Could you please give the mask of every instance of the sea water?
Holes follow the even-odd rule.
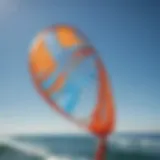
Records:
[[[27,136],[22,136],[17,136],[6,138],[0,139],[0,160],[94,160],[95,152],[97,148],[97,138],[86,135],[33,135]],[[112,135],[106,142],[107,146],[106,156],[107,154],[107,160],[160,160],[160,135],[156,134],[128,134],[121,133]]]

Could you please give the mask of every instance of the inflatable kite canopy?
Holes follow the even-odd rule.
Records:
[[[107,73],[102,62],[97,53],[95,49],[89,42],[84,35],[72,27],[63,25],[59,25],[48,28],[38,34],[33,43],[30,50],[29,61],[30,74],[31,74],[33,82],[37,90],[45,101],[56,111],[69,120],[77,124],[78,125],[87,129],[94,134],[98,136],[103,137],[111,133],[114,128],[115,119],[114,112],[114,108],[113,99],[111,91]]]

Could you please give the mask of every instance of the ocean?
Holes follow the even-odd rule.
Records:
[[[5,137],[0,138],[0,160],[94,160],[94,155],[97,148],[97,139],[94,137],[86,135],[23,135],[19,136]],[[118,133],[111,136],[106,142],[108,146],[107,151],[107,160],[160,160],[160,135],[152,134],[134,134],[128,133],[126,134]]]

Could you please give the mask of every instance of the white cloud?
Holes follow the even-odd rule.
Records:
[[[0,126],[1,130],[0,131],[0,135],[4,135],[21,134],[34,134],[38,133],[42,134],[45,133],[58,134],[69,133],[78,134],[82,134],[86,132],[81,128],[78,127],[74,124],[67,121],[66,122],[62,121],[63,120],[58,121],[54,119],[50,120],[52,121],[33,121],[23,122],[11,121],[6,121],[6,123],[0,121]]]
[[[146,132],[151,133],[151,132],[154,133],[160,133],[160,128],[158,124],[159,123],[152,122],[151,124],[142,122],[139,122],[139,124],[134,122],[135,121],[127,121],[126,119],[126,122],[122,121],[124,122],[120,121],[122,122],[117,122],[116,129],[116,131],[121,132],[132,132],[139,133],[137,132],[148,133]]]
[[[67,121],[68,120],[64,121],[62,119],[58,121],[58,120],[53,119],[50,121],[43,121],[45,122],[39,121],[28,121],[31,123],[25,122],[20,122],[22,123],[8,121],[8,123],[2,123],[2,121],[0,121],[0,135],[22,134],[41,134],[45,133],[54,134],[84,134],[88,133],[82,128],[80,128],[74,124]],[[135,133],[142,132],[146,133],[149,132],[160,133],[160,129],[158,129],[156,125],[150,125],[152,126],[137,124],[136,126],[134,123],[130,122],[122,123],[121,121],[120,123],[118,122],[116,126],[116,131],[121,132],[137,132]]]

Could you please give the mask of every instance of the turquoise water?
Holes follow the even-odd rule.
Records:
[[[97,141],[94,137],[87,136],[73,135],[44,135],[38,136],[20,136],[12,137],[5,139],[0,140],[0,160],[93,160],[95,151],[96,151]],[[116,134],[109,138],[109,139],[106,143],[108,144],[107,157],[108,160],[160,160],[160,135],[138,134]]]

